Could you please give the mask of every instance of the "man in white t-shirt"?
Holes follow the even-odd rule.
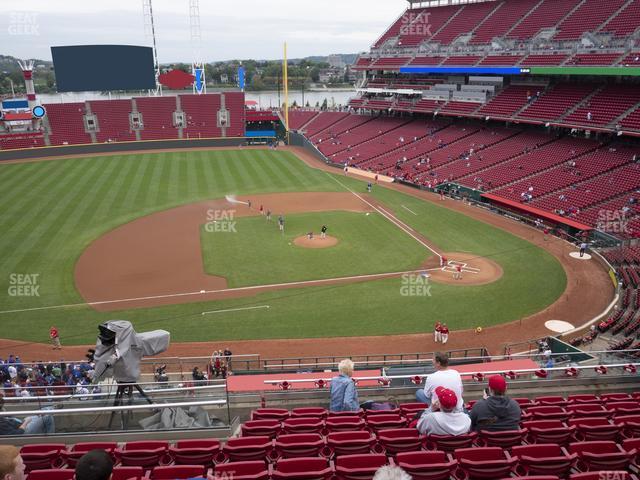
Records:
[[[428,376],[426,380],[424,389],[419,389],[416,393],[416,397],[418,401],[431,405],[433,401],[433,396],[436,388],[441,386],[450,389],[456,394],[457,400],[456,410],[462,412],[464,405],[464,401],[462,397],[463,391],[461,376],[457,371],[449,368],[449,361],[448,356],[444,353],[439,352],[434,354],[433,362],[436,370],[436,372]]]
[[[440,386],[435,389],[434,394],[434,399],[431,409],[427,409],[420,418],[416,427],[421,434],[450,435],[462,435],[469,432],[471,425],[471,419],[467,414],[460,411],[455,411],[459,400],[453,390]]]

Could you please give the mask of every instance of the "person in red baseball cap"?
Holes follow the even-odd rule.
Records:
[[[461,435],[467,433],[471,426],[471,421],[468,415],[462,412],[457,409],[458,399],[456,394],[453,390],[439,385],[434,391],[434,398],[430,409],[426,409],[420,418],[416,427],[421,434],[454,435]]]
[[[518,430],[521,417],[521,410],[519,404],[514,400],[506,396],[507,386],[505,378],[501,375],[494,375],[489,378],[488,385],[488,392],[486,391],[483,399],[477,402],[473,407],[470,413],[472,425],[472,430],[502,431],[507,430]]]

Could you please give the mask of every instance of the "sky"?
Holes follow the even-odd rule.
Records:
[[[403,11],[407,4],[404,0],[200,0],[200,17],[202,40],[202,59],[206,62],[235,59],[282,59],[282,44],[287,41],[290,58],[337,53],[356,53],[368,50],[371,45]],[[143,0],[23,0],[19,2],[0,0],[6,7],[0,10],[0,54],[24,58],[51,59],[50,47],[63,45],[112,44],[152,45],[144,33]],[[194,56],[190,37],[189,0],[152,0],[159,62],[166,63],[182,61],[190,62]]]

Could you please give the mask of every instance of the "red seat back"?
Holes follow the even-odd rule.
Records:
[[[174,465],[170,466],[162,466],[154,468],[151,473],[151,480],[180,480],[192,478],[205,475],[205,467],[201,465]]]
[[[114,468],[112,474],[112,480],[118,480],[143,479],[145,475],[143,467],[135,466],[119,466]]]
[[[43,470],[33,470],[29,473],[28,478],[30,480],[73,480],[75,473],[75,469],[47,469]]]
[[[266,420],[251,420],[244,423],[241,427],[242,436],[267,436],[271,438],[275,438],[280,433],[282,426],[281,422],[279,420],[270,419]]]
[[[445,452],[437,451],[422,451],[418,452],[402,452],[397,454],[396,459],[396,464],[403,469],[415,480],[449,480],[453,474],[457,466],[457,461],[450,459]]]
[[[292,480],[307,480],[330,479],[333,475],[333,469],[325,458],[311,457],[305,458],[283,459],[278,461],[272,475],[273,480],[283,479]]]
[[[336,478],[343,480],[360,480],[372,478],[376,471],[381,467],[388,464],[387,456],[383,454],[365,454],[361,455],[348,455],[338,456],[335,461]]]
[[[214,478],[227,478],[237,480],[268,480],[271,476],[270,468],[264,460],[262,461],[248,461],[218,464],[214,467]]]
[[[31,470],[56,468],[62,466],[61,452],[67,447],[63,444],[32,444],[21,447],[20,454],[25,465],[25,471],[30,472]]]
[[[273,447],[273,442],[268,436],[257,436],[255,437],[250,437],[230,438],[223,448],[224,455],[232,461],[265,460],[269,455]]]
[[[289,418],[290,414],[288,410],[284,409],[266,408],[261,408],[252,411],[251,418],[253,420],[277,420],[282,421]]]
[[[285,434],[278,437],[274,443],[277,456],[285,458],[298,457],[312,457],[318,455],[324,446],[324,438],[319,434]]]
[[[441,450],[447,452],[452,452],[457,449],[471,447],[477,437],[477,433],[471,431],[470,433],[456,436],[446,435],[427,435],[427,444],[433,449]]]
[[[220,454],[220,441],[213,439],[197,439],[195,440],[182,440],[177,442],[174,446],[169,448],[169,454],[175,463],[181,465],[197,465],[208,466],[212,464],[216,455]]]

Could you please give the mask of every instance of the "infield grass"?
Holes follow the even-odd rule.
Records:
[[[111,319],[130,319],[139,332],[162,327],[172,332],[172,341],[203,341],[210,340],[379,335],[430,331],[435,320],[446,320],[452,329],[500,324],[540,311],[555,301],[566,288],[566,276],[558,261],[538,247],[505,232],[455,212],[395,191],[377,187],[372,195],[393,210],[396,216],[446,251],[470,252],[491,258],[502,266],[505,275],[493,284],[466,287],[433,284],[430,297],[402,297],[400,278],[355,284],[326,286],[267,292],[250,298],[105,313],[99,313],[86,306],[0,313],[1,337],[46,343],[49,325],[58,326],[64,344],[95,343],[97,323]],[[265,150],[226,150],[120,155],[0,165],[0,289],[0,310],[6,311],[82,303],[72,278],[75,262],[90,242],[112,229],[138,217],[188,203],[236,194],[307,191],[344,191],[344,186],[363,193],[363,182],[312,169],[288,152]],[[240,249],[232,261],[241,265],[247,255],[256,262],[250,269],[240,268],[233,281],[239,284],[258,274],[267,281],[273,262],[262,262],[258,244]],[[12,274],[37,274],[38,296],[10,296]],[[386,237],[390,223],[376,234],[376,248],[411,240],[398,230]],[[272,308],[202,316],[203,311],[268,304]],[[327,249],[311,262],[309,271],[321,272],[332,249]],[[413,247],[407,247],[411,253],[397,261],[412,266],[417,258]],[[338,267],[351,270],[348,261]],[[402,204],[417,214],[410,214]]]

